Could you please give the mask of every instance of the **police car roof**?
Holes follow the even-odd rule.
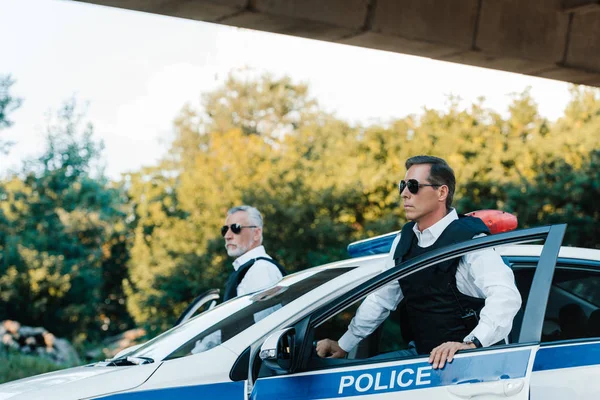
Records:
[[[595,261],[600,261],[600,250],[587,248],[562,246],[559,252],[559,257]],[[507,256],[532,256],[536,257],[540,255],[543,245],[509,245],[507,246],[502,246],[495,249],[500,255]]]
[[[350,257],[354,258],[377,254],[385,254],[389,253],[393,241],[399,231],[395,231],[382,235],[353,242],[349,244],[347,249]],[[600,261],[600,249],[596,249],[562,246],[560,250],[559,257],[596,261]],[[540,256],[542,245],[528,245],[520,244],[518,245],[510,245],[498,247],[496,250],[502,255],[509,256]]]
[[[380,254],[363,256],[341,260],[309,268],[301,271],[315,271],[327,269],[343,268],[360,266],[361,268],[373,265],[381,264],[386,257],[387,253],[383,254]]]

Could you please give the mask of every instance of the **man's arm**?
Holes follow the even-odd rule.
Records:
[[[347,352],[353,349],[359,342],[372,333],[381,325],[389,315],[391,311],[395,310],[397,306],[403,297],[398,281],[394,281],[368,296],[364,300],[350,324],[346,333],[340,338],[339,343],[340,347]]]
[[[398,281],[394,281],[365,298],[351,322],[346,333],[340,338],[338,342],[328,339],[321,340],[317,344],[317,354],[321,357],[342,358],[358,344],[363,339],[375,331],[380,324],[387,318],[390,312],[394,310],[403,297]]]
[[[474,336],[480,341],[483,347],[489,346],[498,342],[507,337],[512,328],[513,320],[520,308],[522,302],[520,294],[515,284],[514,275],[512,271],[503,261],[499,254],[492,249],[488,249],[469,254],[463,257],[463,261],[466,268],[459,268],[457,276],[457,286],[462,293],[485,298],[485,304],[480,314],[479,323],[466,339]],[[468,276],[463,278],[462,275],[466,272]],[[475,289],[479,293],[472,293]]]
[[[340,358],[345,356],[347,352],[351,351],[360,341],[372,333],[388,316],[391,311],[395,310],[397,306],[403,297],[399,283],[394,281],[366,297],[351,322],[346,333],[342,336],[338,342],[327,339],[320,341],[317,345],[317,354],[322,357],[327,357]],[[398,235],[392,245],[391,250],[385,262],[383,270],[386,270],[394,266],[393,255],[400,236]]]
[[[455,342],[444,343],[433,349],[430,355],[429,362],[433,364],[433,368],[443,368],[446,361],[451,362],[456,351],[476,347],[472,342],[473,337],[477,338],[483,347],[489,346],[502,340],[510,333],[514,317],[521,307],[521,296],[514,282],[514,276],[512,271],[503,261],[499,254],[492,249],[488,249],[465,255],[461,260],[457,272],[456,281],[458,290],[462,293],[474,297],[485,298],[485,304],[480,313],[479,323],[469,335],[463,339],[463,343]]]

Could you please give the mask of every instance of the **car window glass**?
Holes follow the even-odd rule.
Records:
[[[308,277],[288,286],[277,286],[250,296],[251,303],[246,307],[236,312],[194,337],[168,356],[166,360],[178,358],[203,352],[225,342],[262,319],[319,286],[355,268],[356,267],[346,267],[322,270]]]
[[[552,342],[587,338],[592,337],[600,337],[600,310],[598,306],[600,302],[600,271],[589,268],[582,268],[576,264],[562,264],[557,266],[554,275],[544,319],[541,342]],[[525,304],[528,298],[533,274],[532,265],[522,264],[513,265],[516,280]]]
[[[588,275],[561,282],[557,282],[557,286],[581,298],[598,307],[600,307],[600,276],[590,276]]]

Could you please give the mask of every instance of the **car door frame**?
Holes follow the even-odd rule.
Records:
[[[208,309],[212,309],[217,303],[220,298],[220,289],[211,289],[204,292],[199,295],[193,300],[180,315],[174,325],[174,327],[186,322],[193,317],[197,310],[209,302],[213,302],[210,304]]]
[[[361,360],[354,363],[348,362],[318,370],[305,371],[313,349],[312,334],[315,328],[327,319],[362,299],[383,285],[436,264],[475,251],[510,244],[521,244],[545,239],[542,251],[538,261],[529,296],[530,301],[526,305],[518,342],[507,347],[534,346],[534,351],[539,347],[545,310],[556,263],[566,228],[566,224],[553,225],[520,230],[478,238],[431,251],[383,272],[318,309],[293,325],[296,332],[296,345],[293,351],[295,358],[289,373],[280,377],[292,376],[297,372],[305,372],[326,371],[330,368],[342,368],[353,365],[360,366],[368,365],[373,362]],[[256,370],[251,362],[249,366],[249,388],[254,387],[259,378],[252,373]],[[252,346],[250,361],[254,360],[261,346],[257,343]],[[534,355],[532,354],[527,368],[529,376],[531,375],[531,366]],[[482,351],[478,349],[472,352]]]
[[[596,378],[600,369],[600,336],[584,336],[571,339],[560,339],[552,341],[542,342],[540,336],[540,345],[535,355],[530,386],[530,395],[532,399],[546,399],[583,398],[596,398],[600,387]],[[600,260],[581,259],[569,257],[559,257],[557,261],[557,269],[563,268],[577,270],[593,271],[596,275],[600,275]],[[530,262],[531,257],[521,256],[511,260],[514,264]],[[596,309],[600,309],[598,305],[592,302]],[[544,318],[548,311],[544,308]],[[580,299],[589,302],[584,297]]]

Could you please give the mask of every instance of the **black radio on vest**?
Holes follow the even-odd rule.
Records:
[[[478,322],[478,316],[485,303],[485,299],[475,298],[461,293],[456,287],[456,273],[460,259],[452,259],[422,270],[400,280],[399,283],[405,299],[407,318],[419,354],[429,354],[434,347],[448,341],[461,342],[474,329]],[[458,220],[453,221],[443,232],[433,245],[425,248],[419,247],[416,236],[413,231],[414,222],[407,223],[402,228],[400,240],[394,252],[395,265],[435,249],[472,239],[476,235],[484,233],[489,234],[488,228],[480,218],[460,216]]]
[[[258,257],[248,261],[242,265],[236,270],[234,270],[228,279],[225,286],[223,298],[223,301],[226,301],[237,296],[237,288],[249,270],[254,264],[257,260],[264,260],[269,262],[275,265],[279,270],[284,277],[287,274],[283,266],[273,259],[266,257]]]

